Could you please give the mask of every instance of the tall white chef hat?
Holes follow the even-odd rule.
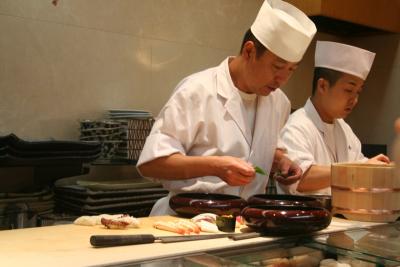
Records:
[[[290,62],[297,62],[301,60],[312,39],[316,32],[316,28],[313,22],[301,11],[295,7],[287,3],[280,0],[266,0],[261,7],[255,20],[251,27],[251,30],[255,37],[269,50],[281,58]]]
[[[356,76],[364,80],[367,78],[369,72],[375,57],[375,53],[356,47],[340,43],[327,41],[317,41],[315,55],[315,67],[321,67],[335,70]]]

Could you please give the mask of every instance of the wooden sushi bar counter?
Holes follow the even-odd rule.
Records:
[[[139,218],[141,224],[139,228],[134,228],[122,230],[112,230],[99,225],[91,226],[84,226],[72,224],[1,231],[0,236],[0,256],[1,266],[120,266],[144,266],[139,264],[151,261],[179,260],[183,257],[197,255],[208,255],[214,251],[230,251],[234,249],[243,249],[250,246],[267,249],[268,245],[281,242],[294,237],[260,237],[236,241],[225,237],[223,238],[173,243],[157,243],[99,248],[92,247],[89,240],[92,235],[117,235],[150,234],[157,236],[170,236],[174,234],[153,228],[154,221],[172,221],[180,218],[170,216]],[[361,222],[353,221],[334,217],[329,227],[314,234],[321,235],[346,231],[353,229],[376,227],[388,224]],[[248,230],[244,225],[241,229],[236,228],[236,234]],[[164,266],[169,266],[174,263],[169,262]],[[204,262],[204,266],[210,265]]]

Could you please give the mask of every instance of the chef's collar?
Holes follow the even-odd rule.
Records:
[[[321,118],[318,112],[312,102],[310,98],[309,98],[306,103],[304,107],[304,109],[308,116],[313,122],[314,124],[320,132],[326,133],[326,128],[325,124]],[[333,124],[336,124],[337,122],[336,118],[335,120],[334,118]]]
[[[237,88],[235,89],[240,90],[234,85],[229,69],[229,60],[234,57],[227,57],[218,67],[218,76],[222,78],[217,80],[219,81],[218,82],[223,84],[217,86],[218,94],[227,99],[228,98],[232,96],[232,88]]]

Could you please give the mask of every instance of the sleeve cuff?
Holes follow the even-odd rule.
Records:
[[[155,133],[148,136],[136,166],[139,166],[145,163],[161,157],[168,156],[175,153],[180,153],[185,155],[186,153],[182,145],[179,141],[175,139],[170,136],[160,133]]]

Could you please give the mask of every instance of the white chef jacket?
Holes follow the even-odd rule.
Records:
[[[331,152],[328,147],[326,137],[328,129],[326,127],[310,99],[308,99],[304,107],[291,114],[288,121],[282,130],[280,135],[283,145],[287,151],[288,157],[299,165],[304,173],[313,165],[330,165],[334,163],[332,159]],[[361,144],[359,140],[353,132],[349,125],[342,119],[334,119],[334,134],[336,149],[335,153],[338,162],[345,162],[364,161],[369,160],[361,153]],[[284,192],[294,194],[311,194],[330,195],[332,191],[330,187],[315,191],[301,193],[296,190],[299,182],[286,186],[279,184],[277,189],[280,193]]]
[[[269,171],[271,167],[280,132],[290,113],[290,102],[284,93],[279,89],[266,96],[259,96],[257,106],[253,137],[249,124],[245,123],[246,113],[241,97],[230,76],[227,57],[220,65],[189,76],[180,82],[169,100],[160,112],[148,137],[137,164],[137,166],[158,158],[176,153],[191,156],[220,156],[227,155],[240,158]],[[150,216],[157,215],[174,214],[168,203],[170,196],[183,192],[221,193],[241,196],[245,199],[254,194],[264,193],[268,180],[268,176],[256,174],[256,178],[249,184],[245,186],[230,186],[218,177],[212,176],[181,180],[170,180],[160,179],[163,187],[170,191],[169,196],[158,201],[153,208]]]

